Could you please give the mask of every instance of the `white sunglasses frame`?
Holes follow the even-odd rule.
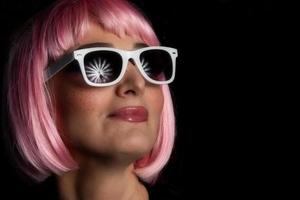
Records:
[[[172,82],[175,77],[176,63],[176,59],[178,55],[177,49],[169,47],[161,46],[153,46],[149,47],[145,47],[135,50],[130,50],[130,51],[118,49],[110,47],[93,47],[74,50],[74,51],[70,53],[65,55],[60,59],[56,62],[45,69],[45,77],[46,75],[45,83],[70,63],[74,60],[74,59],[78,61],[83,78],[86,83],[91,86],[98,87],[105,87],[117,84],[119,82],[120,82],[124,75],[128,66],[129,59],[133,59],[135,64],[142,75],[145,79],[151,83],[160,85],[163,84],[168,84]],[[94,83],[89,80],[86,75],[84,67],[84,59],[85,55],[91,52],[98,51],[100,50],[109,51],[118,53],[122,59],[122,66],[120,74],[117,79],[111,82],[107,83]],[[140,54],[148,50],[163,50],[169,53],[171,57],[172,63],[172,74],[170,79],[165,81],[157,81],[152,79],[147,75],[143,69],[142,65],[139,58]]]

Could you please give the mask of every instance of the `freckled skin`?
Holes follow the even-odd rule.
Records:
[[[126,73],[119,84],[107,87],[92,87],[87,85],[84,81],[80,72],[70,73],[64,70],[55,75],[49,82],[50,90],[54,94],[57,109],[58,127],[66,144],[75,158],[80,163],[82,158],[92,157],[97,158],[105,158],[114,161],[124,161],[129,163],[143,156],[151,150],[155,142],[157,136],[161,111],[163,104],[163,94],[160,86],[151,84],[144,79],[138,70],[133,64],[129,62]],[[143,41],[127,36],[121,38],[109,32],[104,31],[99,25],[92,24],[83,39],[79,42],[79,46],[91,43],[100,42],[111,43],[113,47],[126,50],[130,50],[134,49],[134,45]],[[116,120],[108,117],[110,113],[124,106],[144,106],[148,111],[148,120],[145,122],[133,123],[120,120]]]

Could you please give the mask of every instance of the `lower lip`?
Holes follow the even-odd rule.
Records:
[[[120,109],[119,109],[113,113],[109,116],[111,118],[118,119],[129,122],[144,122],[148,120],[148,111],[143,107],[125,107]]]

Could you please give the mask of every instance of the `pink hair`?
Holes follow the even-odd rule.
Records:
[[[45,86],[44,79],[44,70],[48,63],[56,59],[62,55],[69,49],[75,46],[77,41],[84,35],[88,26],[91,21],[99,23],[103,28],[122,37],[126,34],[130,36],[139,38],[150,46],[159,45],[159,42],[149,23],[146,20],[133,6],[126,1],[122,0],[59,0],[43,13],[39,14],[25,31],[16,41],[10,53],[8,80],[8,106],[17,148],[22,158],[22,164],[21,168],[29,175],[40,182],[52,173],[59,174],[78,168],[77,164],[71,156],[60,135],[56,127],[55,118],[55,111],[51,96]],[[164,104],[161,117],[159,134],[155,145],[151,153],[135,163],[135,170],[138,176],[148,182],[153,182],[170,157],[173,146],[175,134],[175,124],[172,100],[168,86],[162,86],[164,98]]]

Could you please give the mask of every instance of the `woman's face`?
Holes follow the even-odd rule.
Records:
[[[144,79],[134,64],[128,62],[127,70],[122,80],[117,85],[106,87],[91,87],[85,83],[81,74],[80,70],[69,70],[68,67],[53,77],[49,82],[52,91],[55,96],[56,105],[57,110],[58,128],[64,140],[74,157],[78,159],[87,156],[95,156],[116,159],[129,159],[134,160],[139,158],[149,152],[152,148],[156,140],[163,103],[163,94],[160,86],[151,84]],[[104,31],[99,25],[92,24],[87,33],[80,42],[79,46],[92,43],[107,43],[115,48],[127,50],[136,49],[137,44],[141,43],[141,41],[128,36],[121,38],[109,32]]]

